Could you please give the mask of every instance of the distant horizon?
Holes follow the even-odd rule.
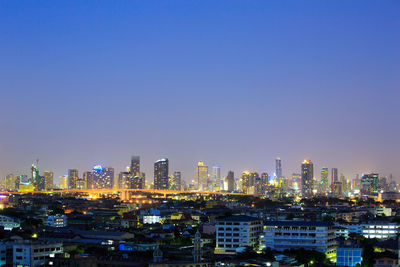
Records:
[[[0,177],[10,173],[28,173],[32,162],[38,157],[40,170],[48,169],[54,172],[56,181],[71,168],[78,168],[80,175],[97,164],[113,166],[118,172],[130,164],[130,155],[140,155],[147,181],[153,181],[153,164],[158,158],[169,157],[171,171],[180,170],[185,180],[193,180],[196,162],[203,161],[209,166],[220,165],[223,177],[232,169],[238,178],[243,170],[274,172],[276,156],[282,157],[283,174],[287,177],[299,172],[302,161],[307,158],[314,162],[314,177],[319,178],[320,167],[336,168],[351,180],[357,174],[374,172],[400,180],[400,116],[398,106],[400,95],[400,2],[364,0],[346,1],[227,1],[99,1],[95,2],[45,1],[0,1],[0,47],[2,54],[0,69],[1,104],[0,111]]]

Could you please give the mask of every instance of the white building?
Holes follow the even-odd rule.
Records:
[[[344,224],[336,225],[342,228],[347,228],[348,234],[357,234],[362,235],[367,238],[373,238],[384,239],[393,238],[397,235],[399,227],[396,223],[384,222],[373,221],[363,224]]]
[[[5,230],[12,230],[14,228],[18,228],[20,227],[20,223],[19,219],[13,217],[2,215],[0,215],[0,226],[3,226]]]
[[[20,240],[12,243],[13,251],[13,261],[12,266],[44,266],[51,265],[51,259],[55,257],[55,254],[63,253],[63,244],[60,242],[45,242],[26,240]]]
[[[246,247],[246,246],[255,248],[258,247],[259,242],[259,238],[262,232],[262,220],[257,218],[243,215],[237,215],[218,220],[216,226],[216,243],[215,254],[236,254],[237,249],[240,247]]]
[[[54,215],[48,216],[46,223],[46,225],[53,227],[66,227],[67,225],[67,216],[63,214],[56,214],[58,215]]]
[[[327,222],[292,221],[269,221],[265,223],[264,229],[264,233],[260,241],[262,248],[270,248],[274,250],[283,251],[287,249],[298,249],[303,248],[309,250],[315,250],[326,254],[328,258],[335,258],[336,244],[334,230],[332,224]]]

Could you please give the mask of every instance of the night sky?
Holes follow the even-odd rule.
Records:
[[[273,173],[276,156],[282,157],[283,175],[288,176],[299,171],[303,158],[312,159],[317,179],[322,166],[336,167],[350,179],[358,173],[375,171],[383,175],[393,174],[396,179],[400,178],[400,87],[400,1],[394,1],[187,1],[19,1],[5,0],[0,3],[0,174],[28,174],[31,162],[38,157],[40,170],[53,170],[57,181],[70,168],[78,168],[81,174],[96,164],[115,167],[117,173],[129,164],[131,155],[140,155],[146,178],[153,182],[153,162],[167,156],[170,161],[170,172],[181,170],[186,181],[193,179],[196,163],[201,160],[210,166],[220,165],[224,176],[231,168],[237,178],[244,169]]]

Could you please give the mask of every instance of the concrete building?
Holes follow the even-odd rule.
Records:
[[[55,257],[55,255],[63,252],[63,244],[60,242],[44,242],[28,240],[21,240],[11,243],[13,253],[12,257],[13,259],[12,266],[44,266],[51,265],[51,259]]]
[[[12,217],[4,215],[0,215],[0,226],[4,227],[4,230],[6,230],[10,231],[14,228],[18,228],[20,227],[20,223],[19,219]]]
[[[67,216],[63,214],[58,214],[49,216],[48,217],[45,224],[52,227],[66,227],[67,225]]]
[[[262,232],[262,220],[257,218],[243,215],[239,215],[235,216],[232,216],[218,220],[216,224],[216,243],[215,254],[236,254],[237,249],[240,247],[244,247],[249,246],[249,247],[258,248],[259,241],[259,237]]]
[[[269,221],[265,223],[264,232],[260,239],[260,243],[262,247],[268,248],[268,247],[274,250],[283,251],[287,249],[296,249],[303,248],[309,250],[315,250],[326,254],[328,258],[335,258],[336,244],[334,230],[332,224],[327,222],[293,221]]]

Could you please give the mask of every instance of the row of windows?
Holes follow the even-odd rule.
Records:
[[[218,239],[218,242],[232,242],[232,239]],[[239,242],[239,239],[233,239],[233,242]]]

